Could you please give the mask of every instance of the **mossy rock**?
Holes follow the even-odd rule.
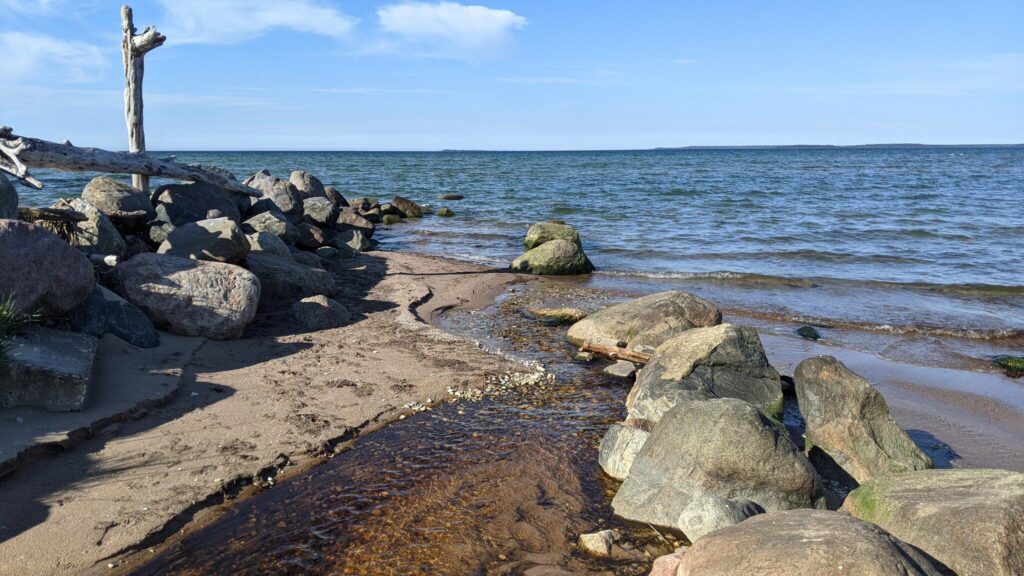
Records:
[[[537,247],[552,240],[559,239],[573,243],[577,246],[581,246],[580,236],[576,230],[571,226],[563,223],[547,222],[535,223],[530,227],[524,240],[525,247],[529,250]]]
[[[446,201],[455,201],[464,199],[464,196],[460,194],[445,194],[438,196],[438,199]]]
[[[818,330],[814,327],[805,325],[806,326],[802,326],[796,330],[796,334],[800,336],[805,339],[817,341],[823,337]]]
[[[437,216],[442,217],[453,217],[455,214],[450,208],[446,207],[441,207],[436,213]]]
[[[578,245],[563,239],[554,239],[528,251],[513,261],[510,268],[514,271],[525,272],[538,275],[574,275],[590,273],[594,270],[593,265]]]
[[[400,216],[392,214],[385,214],[382,218],[382,223],[386,225],[392,225],[397,224],[402,222],[402,218]]]
[[[1024,356],[1000,356],[995,358],[995,363],[1006,371],[1007,375],[1015,378],[1024,376]]]

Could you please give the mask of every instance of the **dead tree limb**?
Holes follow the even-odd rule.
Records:
[[[121,8],[121,19],[123,35],[122,44],[122,51],[125,80],[124,98],[125,102],[125,118],[129,135],[129,152],[142,153],[146,151],[143,117],[143,95],[144,57],[146,53],[162,45],[167,39],[151,26],[145,29],[142,34],[137,34],[133,21],[133,13],[131,8],[126,5]],[[149,177],[143,174],[132,174],[132,185],[149,194]]]
[[[610,345],[596,344],[588,342],[581,347],[581,352],[590,352],[604,356],[614,360],[626,360],[640,364],[647,364],[650,360],[652,355]]]
[[[44,185],[29,174],[27,167],[50,168],[67,171],[86,171],[157,176],[187,181],[209,183],[228,191],[253,197],[262,197],[261,192],[242,183],[204,169],[177,162],[157,159],[140,154],[112,152],[96,148],[84,148],[16,135],[7,127],[0,127],[0,171],[10,174],[32,188],[41,189]]]

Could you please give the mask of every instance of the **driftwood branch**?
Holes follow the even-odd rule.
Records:
[[[133,12],[129,6],[122,6],[121,19],[123,35],[122,42],[122,51],[125,80],[124,100],[125,104],[125,118],[129,136],[129,152],[142,153],[146,151],[143,117],[143,94],[144,54],[162,45],[167,39],[152,26],[145,29],[143,33],[137,35],[133,20]],[[149,194],[148,175],[135,173],[132,177],[133,186]]]
[[[185,164],[148,157],[142,154],[112,152],[96,148],[83,148],[13,134],[10,128],[0,126],[0,171],[6,172],[36,189],[41,189],[43,184],[28,174],[27,167],[50,168],[67,171],[87,171],[158,176],[188,181],[209,183],[228,191],[253,197],[262,197],[261,192],[242,183],[203,169]]]
[[[651,355],[609,345],[596,344],[588,342],[581,347],[581,352],[590,352],[604,356],[614,360],[625,360],[640,364],[645,364],[650,361]]]
[[[18,209],[19,219],[27,222],[37,222],[41,221],[52,222],[68,222],[73,223],[86,221],[88,219],[86,215],[80,212],[68,209],[50,208],[20,207]]]

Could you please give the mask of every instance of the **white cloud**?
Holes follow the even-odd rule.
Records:
[[[274,29],[285,29],[331,37],[344,37],[355,27],[356,20],[330,6],[311,0],[159,0],[166,13],[165,25],[159,27],[162,33],[166,34],[170,43],[187,44],[230,44],[249,40]]]
[[[405,41],[426,48],[430,55],[468,57],[479,57],[500,47],[510,41],[512,31],[524,27],[527,22],[525,18],[508,10],[443,1],[438,3],[408,2],[386,6],[377,11],[382,30],[400,37]]]
[[[17,12],[31,14],[44,14],[50,12],[56,3],[54,0],[0,0],[0,10],[8,10],[13,12]]]
[[[67,82],[84,82],[92,80],[106,68],[108,63],[100,47],[77,41],[68,41],[45,35],[19,32],[0,32],[0,53],[5,55],[0,61],[0,77],[10,80],[30,78],[34,80],[50,79]]]

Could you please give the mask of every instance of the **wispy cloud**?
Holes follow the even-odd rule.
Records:
[[[29,78],[36,80],[53,80],[67,82],[87,82],[93,80],[106,69],[108,62],[102,50],[98,47],[84,42],[64,40],[47,35],[18,32],[0,32],[0,53],[5,54],[0,60],[0,77],[10,81]]]
[[[407,2],[385,6],[377,11],[381,29],[397,38],[399,42],[383,42],[377,46],[382,51],[393,51],[410,47],[419,54],[447,57],[477,59],[491,55],[511,40],[513,31],[525,27],[527,19],[509,10],[444,1],[439,3]]]
[[[356,19],[343,13],[329,5],[311,0],[157,0],[164,7],[166,22],[160,29],[167,34],[169,42],[183,44],[232,44],[252,39],[274,29],[285,29],[336,38],[347,36],[356,24]]]

